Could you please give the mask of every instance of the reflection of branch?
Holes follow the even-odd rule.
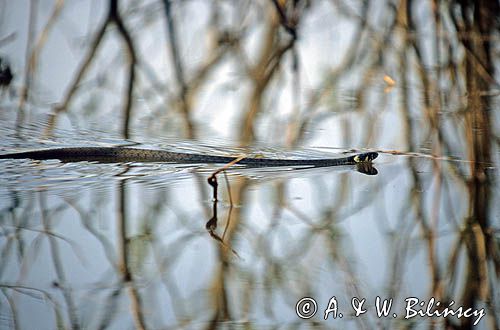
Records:
[[[176,26],[171,8],[171,0],[163,0],[166,22],[166,33],[169,45],[169,51],[173,64],[173,69],[178,89],[178,94],[175,100],[177,105],[180,109],[186,128],[186,134],[188,138],[195,138],[195,127],[191,118],[191,114],[196,93],[198,89],[206,79],[208,75],[224,56],[228,47],[234,40],[226,33],[215,32],[216,36],[213,39],[217,41],[212,43],[211,47],[205,52],[207,53],[206,60],[199,67],[193,70],[194,74],[188,79],[185,74],[176,30]]]
[[[492,51],[494,44],[490,42],[496,34],[500,7],[496,1],[473,4],[461,3],[461,13],[464,24],[458,28],[460,44],[466,49],[464,57],[465,79],[467,94],[466,102],[467,110],[464,116],[465,139],[468,157],[471,161],[467,183],[469,202],[467,216],[464,220],[464,229],[463,233],[467,254],[463,292],[461,293],[462,307],[467,308],[477,306],[478,301],[493,301],[494,294],[489,287],[488,273],[492,273],[489,278],[493,279],[493,273],[488,270],[487,259],[491,260],[498,275],[500,268],[500,261],[498,253],[498,243],[495,236],[490,234],[491,224],[492,185],[493,175],[487,168],[486,164],[491,162],[493,149],[491,145],[493,125],[490,99],[479,94],[499,85],[491,79],[495,72]],[[472,320],[461,320],[460,325],[464,328],[472,327]],[[481,38],[468,39],[463,36],[473,36],[480,32]],[[498,322],[494,317],[493,322]]]
[[[240,141],[245,145],[251,143],[254,139],[254,125],[257,115],[261,112],[262,100],[269,83],[282,62],[283,57],[287,51],[293,49],[294,43],[294,38],[280,46],[278,34],[279,21],[274,13],[268,19],[267,26],[260,50],[260,55],[257,60],[255,65],[249,68],[248,73],[253,86],[249,96],[247,109],[242,121],[241,126]]]
[[[368,23],[369,1],[363,1],[360,15],[352,13],[344,3],[339,1],[332,2],[337,5],[340,12],[346,15],[350,18],[354,18],[360,22],[356,27],[349,45],[338,65],[332,68],[327,78],[320,86],[313,89],[314,91],[307,101],[306,111],[301,120],[296,119],[294,130],[290,135],[294,138],[289,141],[289,144],[295,146],[304,139],[306,132],[310,130],[310,126],[318,117],[319,113],[320,103],[326,96],[330,95],[332,91],[342,77],[352,72],[354,64],[361,63],[365,58],[371,56],[370,68],[367,69],[361,85],[360,92],[365,92],[367,89],[368,81],[371,77],[373,67],[380,65],[380,59],[382,52],[386,50],[385,45],[392,34],[395,25],[393,20],[390,27],[385,34],[375,39],[380,41],[374,45],[374,49],[362,49],[362,47],[367,48],[366,43],[360,42],[365,34],[369,32],[375,34],[376,30]],[[357,100],[361,99],[360,95]]]
[[[134,319],[135,325],[137,329],[146,329],[142,307],[141,298],[135,285],[130,268],[129,254],[131,254],[127,232],[128,221],[127,220],[127,197],[126,180],[120,181],[118,193],[119,195],[119,203],[117,213],[117,226],[118,242],[119,270],[122,276],[122,281],[128,286],[131,305],[131,310]],[[124,171],[127,172],[129,168]]]
[[[424,210],[422,188],[422,182],[420,178],[415,160],[411,157],[408,161],[408,166],[411,172],[413,182],[413,186],[409,193],[408,202],[411,203],[414,209],[416,220],[419,224],[423,239],[427,241],[427,253],[431,282],[431,295],[437,299],[442,298],[442,280],[437,259],[435,252],[436,246],[435,228],[430,226],[425,214]],[[409,102],[409,93],[407,77],[408,64],[405,52],[400,52],[400,69],[403,73],[401,75],[401,91],[402,103],[401,109],[404,117],[404,127],[407,149],[412,150],[417,150],[417,144],[414,140],[416,135],[413,129],[411,118]],[[406,7],[410,4],[404,3],[398,10],[399,14],[398,21],[399,26],[405,27],[409,25],[411,10]],[[403,40],[404,49],[406,50],[413,46],[417,48],[409,33],[409,29],[404,29]],[[424,85],[423,93],[427,93],[428,86]],[[428,112],[430,105],[426,104],[426,108]],[[429,115],[429,119],[433,118]],[[439,127],[432,126],[437,129]],[[443,141],[439,138],[438,141]]]
[[[87,212],[80,207],[75,201],[65,198],[64,200],[74,211],[78,213],[79,218],[84,228],[88,230],[89,234],[93,235],[97,241],[101,244],[103,251],[111,266],[114,264],[115,257],[112,244],[111,243],[107,236],[97,230],[93,227],[94,223],[94,220],[89,212]],[[93,206],[97,206],[96,202]]]
[[[297,38],[297,34],[296,27],[297,21],[293,22],[289,20],[284,10],[277,0],[271,0],[274,5],[278,13],[280,18],[281,24],[285,29],[292,37],[295,41]]]
[[[17,284],[12,284],[0,283],[0,289],[9,289],[26,295],[36,299],[40,299],[40,297],[30,292],[31,291],[38,293],[39,293],[44,296],[42,297],[45,299],[53,305],[57,314],[59,314],[58,309],[60,307],[57,301],[47,292],[41,289],[36,288]]]
[[[117,4],[117,0],[111,0],[111,4],[110,15],[113,21],[116,25],[126,45],[127,53],[129,61],[128,72],[129,70],[129,76],[127,88],[126,101],[124,107],[124,122],[122,130],[122,134],[125,139],[128,139],[130,136],[129,129],[130,123],[131,111],[133,99],[133,90],[135,79],[135,69],[137,58],[135,48],[130,34],[126,28],[118,11]]]
[[[188,138],[194,138],[194,129],[192,121],[190,117],[191,108],[187,98],[188,87],[186,85],[181,61],[179,53],[179,48],[177,42],[176,32],[171,11],[170,0],[163,0],[166,20],[167,24],[167,35],[169,39],[169,47],[172,58],[176,78],[179,89],[179,96],[181,109],[187,128],[187,134]]]
[[[230,306],[228,303],[228,297],[226,279],[226,275],[229,269],[230,263],[228,249],[221,245],[219,245],[217,251],[220,259],[214,272],[211,289],[212,293],[213,304],[212,305],[215,310],[210,323],[207,329],[215,329],[219,320],[231,320],[231,313]],[[238,205],[241,205],[248,187],[248,180],[243,178],[232,190],[234,203]],[[234,236],[234,234],[240,222],[241,212],[241,208],[236,208],[233,220],[227,229],[225,240],[230,243]]]
[[[167,24],[167,33],[169,40],[170,47],[169,47],[174,65],[174,70],[176,77],[178,83],[181,90],[181,97],[185,97],[186,87],[184,78],[183,69],[179,53],[179,48],[177,42],[176,32],[171,11],[170,0],[163,0],[166,20]]]
[[[71,324],[71,328],[76,329],[80,329],[76,305],[70,289],[67,284],[66,274],[61,259],[59,246],[57,245],[57,241],[52,236],[48,236],[49,245],[53,264],[57,277],[57,282],[54,282],[56,286],[60,288],[63,294],[64,299],[68,308],[68,314]],[[48,210],[46,203],[46,195],[40,192],[39,201],[40,205],[43,229],[47,232],[51,232],[51,228],[52,224],[47,210]]]
[[[31,62],[30,61],[29,56],[31,48],[32,41],[34,37],[36,25],[36,15],[38,4],[38,0],[31,0],[29,9],[30,13],[29,17],[28,34],[26,49],[26,65],[28,66],[25,71],[24,78],[24,83],[23,87],[21,91],[21,95],[18,107],[18,112],[16,122],[16,126],[19,127],[24,120],[24,104],[26,99],[27,99],[32,79],[31,74],[32,74],[30,66],[27,64]]]
[[[129,139],[129,127],[132,103],[132,95],[135,78],[135,67],[137,60],[135,48],[131,37],[123,22],[118,10],[118,0],[110,0],[109,5],[109,10],[108,15],[105,21],[98,30],[95,38],[88,52],[84,58],[83,62],[72,83],[62,103],[54,109],[55,113],[50,116],[47,127],[46,134],[50,134],[54,127],[57,115],[61,112],[66,111],[69,104],[78,88],[80,83],[90,66],[95,56],[96,52],[102,41],[104,35],[109,24],[115,23],[125,43],[127,50],[127,54],[129,58],[129,75],[126,98],[124,108],[124,123],[122,133],[125,139]]]
[[[87,71],[89,67],[101,42],[106,30],[107,26],[109,23],[109,16],[108,18],[99,29],[95,37],[93,42],[91,43],[91,47],[84,58],[83,62],[73,81],[70,85],[69,90],[61,104],[54,109],[55,113],[51,114],[49,118],[47,126],[46,135],[50,135],[56,123],[57,115],[61,112],[66,111],[66,110],[76,91],[78,90],[79,84],[81,80]]]
[[[120,303],[120,299],[122,298],[121,294],[122,288],[118,287],[113,290],[111,290],[108,297],[102,299],[105,301],[104,306],[102,313],[101,312],[102,316],[96,324],[98,324],[97,329],[105,329],[110,328],[110,324],[112,320],[116,316],[118,309],[117,307]]]
[[[22,120],[23,115],[22,114],[25,103],[28,97],[30,85],[33,78],[33,74],[36,69],[37,63],[37,57],[39,53],[41,53],[43,47],[48,37],[50,31],[53,25],[56,21],[63,7],[64,0],[57,0],[52,13],[48,20],[39,37],[34,47],[30,50],[30,54],[29,59],[26,65],[25,81],[23,89],[20,95],[19,105],[19,109],[20,113],[18,119],[18,125],[20,125]],[[31,40],[34,36],[31,36],[32,31],[28,40],[29,44],[31,44]],[[32,8],[31,11],[32,13],[36,10]],[[30,32],[32,27],[30,22]]]
[[[232,197],[229,180],[226,172],[224,170],[224,176],[227,188],[228,195],[229,201],[229,207],[228,214],[227,218],[226,225],[223,232],[222,239],[223,240],[229,227],[231,218],[232,211],[234,206],[233,202]]]
[[[0,38],[0,46],[4,46],[3,45],[13,41],[16,37],[16,33],[14,32],[12,32],[4,37]]]

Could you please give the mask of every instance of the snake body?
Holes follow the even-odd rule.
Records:
[[[199,164],[203,163],[224,164],[234,161],[238,157],[222,156],[177,152],[124,147],[70,147],[68,148],[61,148],[45,149],[0,155],[0,159],[28,159],[39,160],[58,159],[65,162],[94,161],[110,163],[129,162],[159,162]],[[306,166],[319,167],[350,165],[372,162],[378,155],[376,152],[367,152],[341,158],[311,159],[284,159],[262,158],[243,158],[236,163],[252,167]]]

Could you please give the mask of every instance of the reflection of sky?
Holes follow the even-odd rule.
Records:
[[[106,6],[101,2],[65,3],[60,21],[56,22],[38,59],[40,65],[35,76],[35,93],[46,106],[59,103],[90,43],[89,32],[95,32],[105,15]],[[310,95],[322,82],[329,70],[339,64],[352,37],[353,25],[352,21],[337,15],[334,8],[325,2],[317,4],[305,18],[297,45],[300,63],[302,104],[306,102],[305,96]],[[193,115],[202,128],[207,128],[221,138],[229,138],[238,132],[233,122],[238,119],[247,101],[248,83],[243,79],[244,75],[235,61],[228,58],[211,75],[210,83],[205,86],[197,99]],[[85,107],[92,95],[97,95],[107,101],[99,100],[104,122],[111,123],[109,117],[117,113],[116,100],[121,98],[122,74],[120,52],[122,45],[112,25],[98,51],[98,60],[94,62],[89,77],[105,74],[114,87],[101,87],[105,94],[96,92],[88,77],[83,81],[80,100],[75,101],[76,107]],[[164,82],[164,77],[169,77],[169,90],[174,89],[170,55],[165,44],[165,28],[158,17],[163,9],[158,3],[154,22],[147,24],[132,13],[128,23],[141,54],[140,60],[146,62]],[[188,77],[193,74],[192,69],[200,64],[207,48],[206,26],[208,12],[202,2],[193,1],[184,6],[181,12],[189,17],[189,24],[180,24],[179,32],[181,44],[180,52],[183,62],[187,67],[186,73]],[[3,29],[7,33],[16,32],[16,38],[1,48],[7,54],[17,75],[16,86],[22,84],[29,11],[27,3],[8,1]],[[286,88],[272,88],[276,102],[264,105],[272,114],[269,118],[285,122],[293,109],[292,97],[291,74],[284,73],[285,80],[278,82]],[[339,135],[339,116],[324,121],[317,130],[326,134],[315,134],[313,144],[323,146],[344,146]],[[37,37],[52,13],[52,2],[40,1],[37,19]],[[262,36],[263,30],[258,23],[247,39],[248,58],[250,63],[257,54],[256,43]],[[138,94],[135,111],[138,121],[153,109]],[[272,131],[273,121],[261,120],[263,132]],[[291,57],[287,55],[283,68],[287,73],[291,63]],[[353,87],[349,79],[342,81],[346,88]],[[251,14],[249,19],[257,21],[262,19]],[[145,78],[139,78],[139,86],[145,85]],[[338,97],[342,104],[343,98],[341,88]],[[232,25],[237,18],[227,19]],[[109,77],[109,69],[117,72]],[[331,17],[339,17],[335,22],[331,22]],[[230,18],[232,10],[226,10]],[[273,135],[263,133],[264,137]],[[68,121],[61,121],[64,126]]]
[[[43,103],[50,104],[60,101],[63,92],[66,88],[85,48],[81,44],[81,38],[87,34],[90,26],[95,27],[98,21],[100,21],[98,13],[103,11],[99,9],[101,2],[66,2],[60,19],[54,26],[47,40],[44,48],[38,60],[40,65],[37,69],[35,80],[35,86],[42,96]],[[2,45],[1,52],[7,55],[17,76],[15,83],[18,87],[22,82],[25,66],[29,19],[29,2],[23,1],[10,1],[5,3],[5,14],[2,21],[2,36],[15,33],[14,41]],[[37,23],[35,36],[39,36],[53,10],[54,1],[39,1],[36,19]]]

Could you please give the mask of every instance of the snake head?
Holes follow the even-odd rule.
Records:
[[[369,152],[365,153],[359,154],[354,157],[354,161],[357,163],[363,163],[370,162],[377,158],[378,157],[378,153],[376,152]]]

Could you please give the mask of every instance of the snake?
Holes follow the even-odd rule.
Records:
[[[14,153],[0,154],[0,159],[21,159],[44,160],[57,159],[64,162],[94,161],[108,163],[133,162],[160,162],[177,163],[200,164],[226,164],[232,162],[250,167],[264,167],[303,166],[318,167],[343,166],[370,163],[379,156],[377,152],[370,152],[360,153],[345,157],[340,158],[306,159],[295,159],[273,158],[224,156],[157,150],[128,147],[67,147],[65,148],[57,148],[43,149]]]

